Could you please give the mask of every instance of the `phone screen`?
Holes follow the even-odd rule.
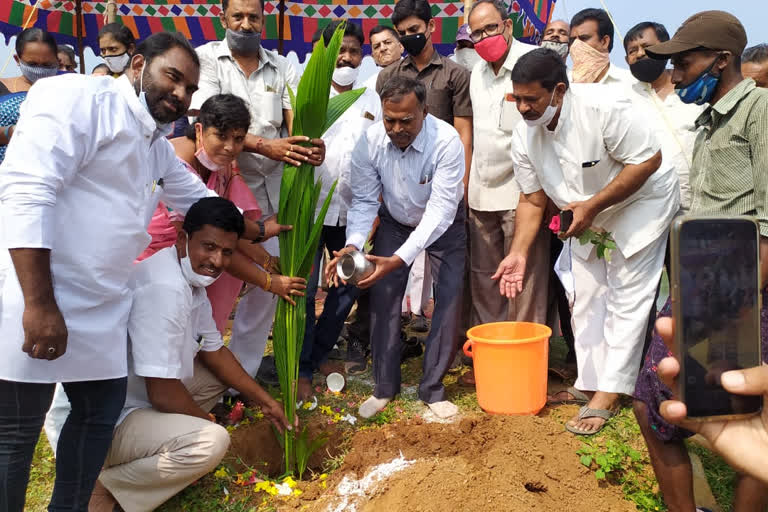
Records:
[[[694,219],[684,222],[680,228],[678,264],[678,294],[682,325],[682,384],[689,417],[700,417],[751,413],[761,410],[761,397],[733,395],[724,390],[720,384],[720,375],[725,371],[760,366],[760,308],[758,284],[759,260],[756,227],[751,221],[735,219]]]

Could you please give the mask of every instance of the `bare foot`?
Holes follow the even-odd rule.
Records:
[[[89,502],[88,509],[89,512],[113,512],[118,503],[106,487],[97,479]]]
[[[587,434],[599,431],[608,420],[598,417],[585,417],[580,419],[578,414],[566,423],[572,427]],[[586,406],[591,409],[599,409],[613,411],[618,407],[618,394],[597,391]]]
[[[304,377],[299,377],[298,381],[297,398],[300,401],[305,401],[310,400],[313,395],[312,380]]]

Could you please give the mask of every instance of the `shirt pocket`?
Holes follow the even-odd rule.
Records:
[[[266,90],[260,94],[260,99],[259,104],[255,106],[262,118],[276,127],[281,126],[283,121],[282,102],[282,95],[273,90]]]
[[[517,109],[515,102],[510,93],[505,95],[501,103],[499,122],[499,129],[504,132],[509,133],[513,132],[519,122],[522,118]]]
[[[434,168],[430,166],[421,169],[412,173],[408,173],[405,183],[407,195],[413,204],[420,208],[425,208],[431,193],[431,190],[434,177]]]

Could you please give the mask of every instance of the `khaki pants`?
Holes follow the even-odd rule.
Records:
[[[509,251],[514,234],[515,222],[515,210],[505,211],[489,212],[470,209],[469,222],[470,248],[470,280],[472,303],[472,325],[504,321],[522,321],[546,324],[549,272],[551,268],[549,250],[550,234],[543,226],[528,253],[526,273],[523,291],[514,299],[507,299],[499,293],[498,282],[491,279],[499,264]]]
[[[228,433],[225,428],[210,421],[188,415],[162,413],[152,409],[141,409],[131,412],[115,430],[111,446],[99,480],[112,494],[126,512],[153,510],[217,466],[226,453],[230,442]],[[193,379],[187,388],[197,404],[206,412],[211,410],[226,389],[207,368],[196,360]]]

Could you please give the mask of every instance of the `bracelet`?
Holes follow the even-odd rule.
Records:
[[[271,292],[272,278],[272,274],[268,272],[266,272],[266,281],[265,285],[263,289],[266,291]]]
[[[272,260],[272,256],[268,254],[266,258],[266,259],[262,265],[262,266],[264,269],[268,269],[270,267]]]

